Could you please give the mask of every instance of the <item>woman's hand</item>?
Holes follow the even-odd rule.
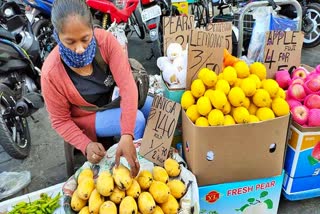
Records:
[[[131,172],[132,177],[135,177],[138,173],[140,169],[140,165],[138,160],[137,157],[136,149],[133,143],[133,139],[131,135],[122,135],[119,142],[116,153],[116,160],[115,158],[116,165],[117,167],[120,163],[120,158],[121,156],[125,157],[130,166]]]
[[[88,144],[86,148],[87,160],[92,163],[95,164],[100,162],[100,161],[104,156],[106,152],[102,144],[97,142],[92,142]]]

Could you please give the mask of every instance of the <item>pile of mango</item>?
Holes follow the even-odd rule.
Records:
[[[122,164],[112,169],[112,174],[108,171],[102,171],[97,178],[94,179],[94,173],[89,167],[81,171],[77,179],[78,185],[71,198],[71,208],[81,214],[139,214],[177,214],[180,208],[179,200],[185,194],[187,189],[185,184],[181,180],[177,178],[180,174],[181,170],[179,163],[175,160],[170,158],[164,162],[164,167],[156,166],[151,171],[147,170],[141,170],[136,178],[132,178],[130,174],[130,170]]]

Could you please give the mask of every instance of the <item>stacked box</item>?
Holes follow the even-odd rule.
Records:
[[[320,127],[314,128],[305,128],[294,122],[290,125],[291,136],[288,145],[286,155],[284,168],[286,172],[283,187],[283,195],[289,200],[298,200],[320,196]]]
[[[280,199],[282,183],[283,182],[284,172],[282,174],[274,177],[252,180],[206,186],[199,187],[200,210],[200,214],[216,213],[226,214],[247,213],[260,214],[264,213],[273,214],[277,214]]]

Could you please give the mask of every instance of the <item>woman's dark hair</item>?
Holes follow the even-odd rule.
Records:
[[[55,29],[58,33],[62,31],[62,28],[65,20],[70,16],[79,16],[85,21],[88,26],[92,28],[93,27],[92,20],[92,16],[89,7],[86,5],[85,0],[55,0],[53,4],[52,10],[51,13],[51,21]]]

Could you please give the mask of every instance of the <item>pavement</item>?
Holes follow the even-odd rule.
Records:
[[[26,189],[10,197],[12,198],[19,195],[38,190],[66,181],[68,178],[66,172],[66,167],[64,153],[63,141],[51,127],[48,119],[48,115],[44,107],[34,114],[36,121],[29,120],[32,142],[32,147],[29,157],[23,160],[12,159],[0,146],[0,172],[5,171],[20,171],[27,170],[31,172],[32,176],[32,181]],[[320,197],[316,198],[298,201],[289,201],[281,197],[278,214],[320,214]],[[154,58],[150,60],[145,60],[149,56],[150,44],[145,40],[141,40],[134,35],[129,38],[129,56],[137,59],[142,63],[150,74],[155,74],[159,72],[156,66],[156,62]],[[302,54],[302,63],[312,66],[316,66],[320,61],[320,46],[310,49],[303,49]]]

